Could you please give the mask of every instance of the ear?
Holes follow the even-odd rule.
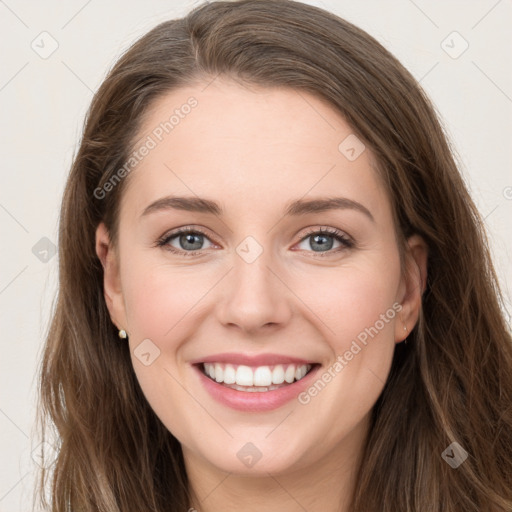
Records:
[[[104,270],[104,295],[107,307],[109,311],[112,322],[116,325],[118,329],[126,329],[127,325],[124,302],[121,286],[119,267],[119,259],[110,240],[110,237],[107,229],[102,221],[98,226],[96,232],[96,241],[95,248]]]
[[[413,329],[417,322],[422,303],[422,295],[426,288],[427,274],[428,246],[421,236],[417,235],[413,235],[408,239],[405,260],[405,274],[402,278],[400,289],[399,303],[403,306],[395,326],[395,339],[396,343],[403,341]]]

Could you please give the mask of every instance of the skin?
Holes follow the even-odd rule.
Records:
[[[285,88],[260,90],[219,78],[206,87],[207,82],[170,92],[155,102],[140,132],[144,137],[192,95],[199,103],[130,173],[121,204],[118,243],[114,246],[103,223],[97,227],[96,251],[104,267],[104,297],[115,325],[127,331],[133,367],[148,402],[163,423],[181,443],[192,488],[196,496],[192,506],[201,511],[346,511],[355,485],[355,475],[367,433],[369,416],[389,373],[395,344],[401,342],[417,323],[426,276],[427,246],[418,235],[408,239],[406,273],[401,272],[390,202],[375,169],[375,161],[368,147],[355,161],[349,161],[337,146],[354,131],[330,105],[311,95]],[[189,361],[220,352],[277,353],[318,361],[325,372],[363,330],[375,324],[396,303],[403,307],[306,406],[294,400],[277,409],[260,413],[236,411],[214,401],[202,386]],[[347,197],[364,205],[374,217],[374,222],[358,210],[340,209],[296,217],[283,217],[284,205],[295,199],[325,198],[333,195]],[[217,201],[225,211],[224,216],[168,209],[140,216],[148,204],[169,194],[205,197]],[[202,248],[201,256],[189,257],[155,246],[156,241],[171,230],[190,225],[201,228],[208,234],[191,246]],[[327,234],[328,249],[319,248],[306,228],[334,227],[355,241],[355,248],[345,248]],[[264,251],[253,263],[247,263],[235,250],[248,235],[254,238]],[[133,353],[145,338],[159,348],[161,354],[147,367]],[[263,454],[254,467],[245,467],[236,454],[249,441]],[[168,244],[184,252],[192,249],[177,236]]]

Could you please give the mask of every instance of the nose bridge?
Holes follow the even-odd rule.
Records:
[[[265,247],[254,236],[248,236],[237,245],[233,256],[233,269],[229,276],[229,283],[225,288],[220,306],[220,319],[225,325],[234,324],[245,330],[251,331],[270,324],[281,324],[287,321],[290,315],[290,305],[286,287],[276,273],[273,267],[277,267],[275,258],[270,247]]]

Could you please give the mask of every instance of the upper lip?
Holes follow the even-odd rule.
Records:
[[[191,361],[191,364],[210,363],[225,363],[237,365],[243,365],[255,367],[262,366],[269,366],[281,364],[298,364],[302,365],[311,364],[311,365],[316,364],[316,362],[308,360],[290,356],[278,354],[265,354],[251,355],[239,353],[221,353],[204,357]]]

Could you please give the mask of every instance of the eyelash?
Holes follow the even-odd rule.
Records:
[[[324,257],[339,253],[341,250],[346,249],[355,248],[355,242],[341,232],[333,228],[313,228],[308,231],[301,239],[299,243],[313,235],[329,235],[342,244],[342,247],[338,247],[337,249],[318,253],[311,251],[306,252],[313,252],[314,257]],[[201,256],[203,251],[199,250],[193,251],[181,251],[167,244],[174,238],[183,234],[199,234],[209,239],[209,237],[204,231],[199,228],[191,227],[184,227],[174,232],[166,234],[157,240],[155,246],[164,248],[172,253],[190,257]]]

